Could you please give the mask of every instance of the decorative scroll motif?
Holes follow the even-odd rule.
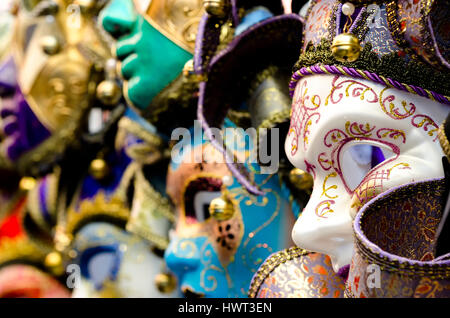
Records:
[[[356,80],[344,78],[340,76],[335,76],[332,83],[332,89],[330,93],[327,97],[325,101],[325,105],[327,105],[331,102],[332,104],[336,104],[340,102],[344,96],[344,92],[336,93],[342,89],[344,89],[345,95],[347,97],[358,98],[361,100],[365,100],[369,103],[375,103],[378,101],[378,97],[374,89],[367,85]],[[338,82],[339,78],[343,81]],[[347,86],[344,88],[345,84]],[[368,95],[365,94],[368,93]]]
[[[304,161],[306,168],[306,172],[313,176],[313,179],[317,178],[316,177],[316,173],[315,171],[316,167],[315,165],[310,163],[305,159]]]
[[[405,143],[406,141],[406,136],[404,132],[405,131],[389,128],[381,128],[383,129],[379,129],[376,134],[378,138],[384,138],[388,137],[393,139],[395,140],[399,138],[400,137],[402,138],[402,142]]]
[[[310,97],[307,93],[307,82],[305,79],[295,94],[291,117],[291,124],[288,136],[294,133],[291,146],[291,154],[295,155],[299,147],[298,143],[300,138],[303,137],[303,147],[305,151],[309,142],[308,137],[310,132],[310,128],[313,123],[317,124],[320,119],[320,115],[317,111],[321,104],[320,96],[316,95]]]
[[[325,215],[329,213],[333,213],[335,211],[330,207],[335,204],[335,201],[333,200],[326,200],[321,202],[320,202],[315,209],[315,213],[318,217],[322,218],[326,218]]]

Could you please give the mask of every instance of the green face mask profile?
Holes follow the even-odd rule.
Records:
[[[157,95],[179,75],[187,61],[192,58],[192,54],[173,42],[159,31],[137,12],[132,0],[113,0],[103,9],[100,15],[100,20],[105,30],[118,40],[114,53],[121,62],[120,71],[124,81],[124,94],[130,104],[140,110],[146,109]]]

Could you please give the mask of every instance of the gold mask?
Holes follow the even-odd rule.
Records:
[[[41,123],[51,132],[51,136],[20,157],[15,164],[22,173],[34,175],[40,174],[40,167],[54,164],[57,157],[65,152],[67,148],[77,146],[83,125],[90,109],[96,103],[95,94],[98,83],[104,78],[106,62],[111,56],[106,40],[96,26],[94,16],[98,11],[85,9],[72,0],[22,0],[18,11],[13,46],[14,56],[18,71],[18,83],[28,104]]]
[[[110,58],[109,50],[103,42],[91,16],[81,11],[80,7],[70,1],[57,0],[49,1],[23,1],[17,19],[15,46],[15,58],[19,70],[18,81],[26,100],[40,121],[53,133],[57,132],[66,127],[69,121],[79,121],[82,115],[89,105],[89,100],[95,89],[95,81],[91,85],[93,73],[102,68],[107,58]]]

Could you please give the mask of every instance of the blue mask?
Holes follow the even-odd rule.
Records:
[[[259,197],[249,195],[231,174],[223,160],[223,156],[207,141],[199,142],[196,140],[183,150],[181,163],[172,163],[169,168],[167,183],[167,192],[176,207],[176,229],[172,232],[169,246],[164,256],[168,267],[177,277],[180,288],[186,296],[215,297],[246,297],[251,279],[262,262],[272,253],[284,249],[290,245],[289,231],[293,217],[288,198],[288,192],[282,185],[277,175],[258,174],[259,166],[256,164],[244,163],[252,173],[253,180],[267,194]],[[232,204],[233,212],[229,219],[220,221],[209,213],[209,207],[212,200],[226,195]],[[234,153],[239,159],[246,158],[252,146],[241,137],[234,147]],[[202,162],[195,162],[199,155],[203,154]],[[225,125],[232,126],[228,120]]]

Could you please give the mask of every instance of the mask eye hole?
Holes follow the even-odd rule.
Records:
[[[207,220],[210,216],[209,207],[212,200],[221,196],[221,192],[219,191],[199,191],[195,196],[194,201],[194,205],[195,215],[198,222],[203,222]]]
[[[81,271],[82,276],[91,281],[97,290],[100,290],[107,279],[115,279],[120,265],[120,257],[116,247],[114,246],[97,246],[99,247],[89,248],[83,252],[80,259]]]
[[[386,147],[382,147],[368,144],[354,144],[342,149],[340,157],[340,165],[344,180],[347,185],[352,191],[355,190],[369,172],[375,167],[387,160],[395,156],[395,153],[390,149]]]
[[[209,209],[210,202],[214,199],[221,196],[222,180],[218,178],[206,177],[200,177],[190,182],[185,191],[184,197],[186,222],[191,224],[201,222],[208,220],[210,216]]]

